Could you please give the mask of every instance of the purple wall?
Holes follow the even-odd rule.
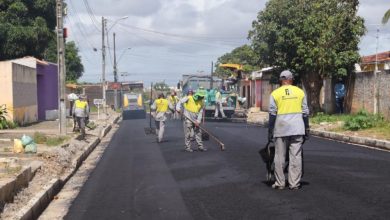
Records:
[[[48,65],[44,65],[37,62],[37,80],[38,102],[38,120],[45,120],[45,114],[46,110],[54,110],[58,109],[58,69],[56,64],[49,63]]]

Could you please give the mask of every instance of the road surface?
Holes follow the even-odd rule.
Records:
[[[297,191],[272,189],[265,181],[265,166],[257,152],[266,142],[267,133],[265,128],[238,123],[227,123],[207,122],[207,127],[225,142],[226,151],[221,152],[217,144],[211,141],[205,141],[208,152],[184,152],[183,131],[181,121],[168,121],[165,142],[157,144],[154,135],[145,135],[144,128],[148,126],[148,119],[124,120],[102,158],[70,208],[66,219],[143,219],[147,220],[158,219],[194,219],[198,220],[215,219],[221,220],[260,219],[390,219],[390,153],[313,137],[304,145],[304,154],[305,172],[302,184],[302,189]]]

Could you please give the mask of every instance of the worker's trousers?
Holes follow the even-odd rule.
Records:
[[[162,141],[165,129],[165,121],[155,121],[156,130],[156,134],[157,136],[158,142],[161,142]]]
[[[217,102],[215,106],[215,112],[214,117],[217,118],[219,113],[220,112],[221,112],[221,116],[224,118],[226,117],[224,113],[223,106],[222,108],[222,104],[221,102]]]
[[[197,128],[194,123],[187,119],[184,120],[184,125],[185,143],[185,148],[187,149],[191,149],[191,143],[192,135],[194,135],[199,149],[201,149],[203,148],[202,135],[201,130],[198,126]]]
[[[171,115],[171,119],[173,120],[177,120],[180,119],[180,114],[176,111],[174,111]]]
[[[76,121],[79,128],[81,134],[81,138],[84,139],[85,139],[85,122],[86,118],[84,117],[76,117]]]
[[[275,168],[275,176],[276,182],[274,183],[278,186],[285,186],[285,180],[284,169],[286,161],[286,152],[290,153],[289,154],[288,177],[288,182],[290,187],[300,187],[300,182],[302,175],[302,151],[303,135],[297,135],[297,136],[275,137],[275,156],[274,160]]]

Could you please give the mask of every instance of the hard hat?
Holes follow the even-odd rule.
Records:
[[[197,91],[194,96],[194,99],[197,100],[200,98],[203,98],[207,95],[204,93],[207,93],[203,90],[199,90],[201,91]]]

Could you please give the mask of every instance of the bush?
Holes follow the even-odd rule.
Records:
[[[347,130],[356,131],[358,130],[371,128],[383,123],[384,119],[381,115],[376,115],[368,113],[366,110],[360,110],[356,115],[352,115],[345,121],[344,128]]]
[[[7,120],[6,116],[8,112],[6,106],[6,105],[2,104],[4,105],[0,105],[0,130],[3,129],[12,129],[18,127],[18,124],[12,121]]]

